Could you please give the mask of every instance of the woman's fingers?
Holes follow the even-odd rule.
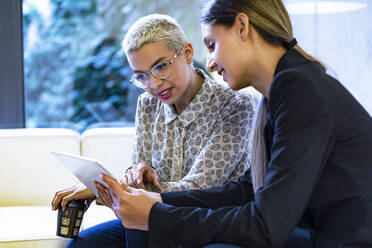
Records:
[[[58,209],[59,204],[61,204],[64,209],[70,200],[84,199],[92,201],[95,197],[94,193],[90,191],[87,187],[82,184],[78,184],[70,188],[60,191],[57,192],[54,197],[52,201],[52,209],[54,210]]]
[[[136,187],[141,186],[141,184],[143,180],[143,175],[144,167],[146,166],[143,162],[139,162],[141,163],[135,164],[132,167],[133,176],[133,180],[134,184],[129,186]]]
[[[127,172],[123,179],[124,183],[132,187],[133,187],[146,190],[146,188],[144,184],[144,181],[151,183],[156,187],[160,187],[160,180],[156,172],[152,167],[145,164],[145,163],[142,162],[138,164],[134,164],[131,169]]]
[[[131,191],[129,187],[127,185],[119,183],[117,180],[105,174],[101,174],[100,176],[103,181],[105,182],[109,189],[111,189],[113,193],[115,193],[118,197],[124,193],[122,192],[126,192],[130,193]]]
[[[126,180],[126,184],[132,187],[137,188],[141,187],[141,182],[142,180],[138,178],[138,170],[139,172],[138,168],[136,171],[132,170],[129,170],[126,175],[125,174],[124,180]],[[137,183],[140,182],[139,184]]]
[[[67,189],[56,192],[56,193],[52,201],[52,210],[57,210],[59,205],[64,198],[69,195],[73,194],[78,186],[79,185],[75,185],[75,186],[68,188]]]
[[[111,195],[108,189],[101,184],[102,183],[96,182],[95,181],[95,185],[97,189],[98,193],[99,196],[102,201],[107,207],[112,208],[113,202]]]
[[[128,185],[128,177],[126,174],[123,179],[123,183],[127,185]]]
[[[147,166],[143,165],[140,165],[136,171],[135,171],[134,175],[134,179],[137,186],[141,185],[141,184],[143,180],[143,176]]]
[[[66,195],[68,194],[64,191],[57,191],[53,199],[51,204],[52,206],[52,210],[57,210],[58,208],[58,206],[61,201],[65,195]]]
[[[152,183],[155,187],[159,187],[160,185],[160,180],[156,172],[152,167],[148,166],[146,166],[146,170],[144,174],[144,176],[148,182]]]
[[[155,171],[152,176],[153,176],[153,180],[151,181],[153,181],[153,185],[156,187],[159,187],[160,185],[160,179],[156,173]]]
[[[134,187],[136,187],[133,177],[133,171],[131,170],[129,170],[126,175],[127,177],[127,185]]]
[[[67,205],[70,201],[74,199],[74,195],[72,194],[68,194],[70,195],[65,196],[61,202],[61,206],[63,211],[65,211],[67,207]]]

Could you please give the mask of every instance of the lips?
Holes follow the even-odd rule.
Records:
[[[218,69],[218,74],[222,76],[223,76],[224,72],[224,69],[220,69],[219,71]]]
[[[223,80],[228,83],[227,75],[225,70],[224,69],[220,69],[219,71],[218,69],[218,73],[221,77],[222,75]]]
[[[227,82],[227,78],[225,77],[225,73],[226,74],[224,69],[222,68],[216,72],[221,76],[222,76],[222,77],[225,82]]]
[[[157,93],[157,96],[162,99],[165,100],[169,99],[172,95],[173,91],[173,88],[171,87],[169,88],[168,88],[162,91]]]

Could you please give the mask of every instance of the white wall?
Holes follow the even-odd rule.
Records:
[[[358,3],[366,6],[362,9],[335,13],[321,14],[299,14],[299,10],[295,11],[291,9],[290,14],[295,35],[301,47],[311,54],[319,58],[334,71],[334,76],[339,79],[348,90],[355,96],[368,112],[372,116],[372,15],[372,1],[368,0],[348,0],[338,1],[334,0],[326,2],[331,2],[331,11],[337,9],[337,2],[341,2]],[[300,2],[315,3],[325,2],[320,0],[286,0],[285,3],[288,8],[292,5]],[[318,8],[318,13],[327,9]]]

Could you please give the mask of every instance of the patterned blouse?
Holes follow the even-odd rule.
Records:
[[[134,144],[132,162],[136,164],[142,162],[155,168],[160,180],[160,191],[164,192],[193,189],[208,188],[224,184],[232,180],[237,180],[249,166],[249,150],[250,136],[254,113],[254,100],[246,91],[235,92],[225,85],[219,84],[203,73],[204,82],[198,93],[179,116],[172,105],[166,104],[146,92],[139,96],[137,105],[136,122],[136,136]],[[153,188],[149,190],[159,191]]]

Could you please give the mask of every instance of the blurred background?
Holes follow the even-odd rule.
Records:
[[[27,127],[65,127],[81,132],[92,127],[113,126],[133,126],[136,108],[137,98],[143,91],[130,84],[129,80],[132,75],[124,53],[121,49],[121,41],[131,24],[140,17],[152,13],[168,14],[178,20],[195,49],[195,62],[204,65],[206,58],[206,51],[202,43],[199,21],[200,12],[204,1],[200,0],[177,1],[163,0],[152,1],[141,0],[23,0],[22,9],[23,15],[24,82],[25,122]],[[372,1],[327,1],[315,0],[311,1],[287,0],[285,4],[290,13],[295,35],[300,45],[308,52],[322,60],[328,67],[329,73],[339,79],[344,85],[362,104],[368,112],[372,114],[372,25]]]

